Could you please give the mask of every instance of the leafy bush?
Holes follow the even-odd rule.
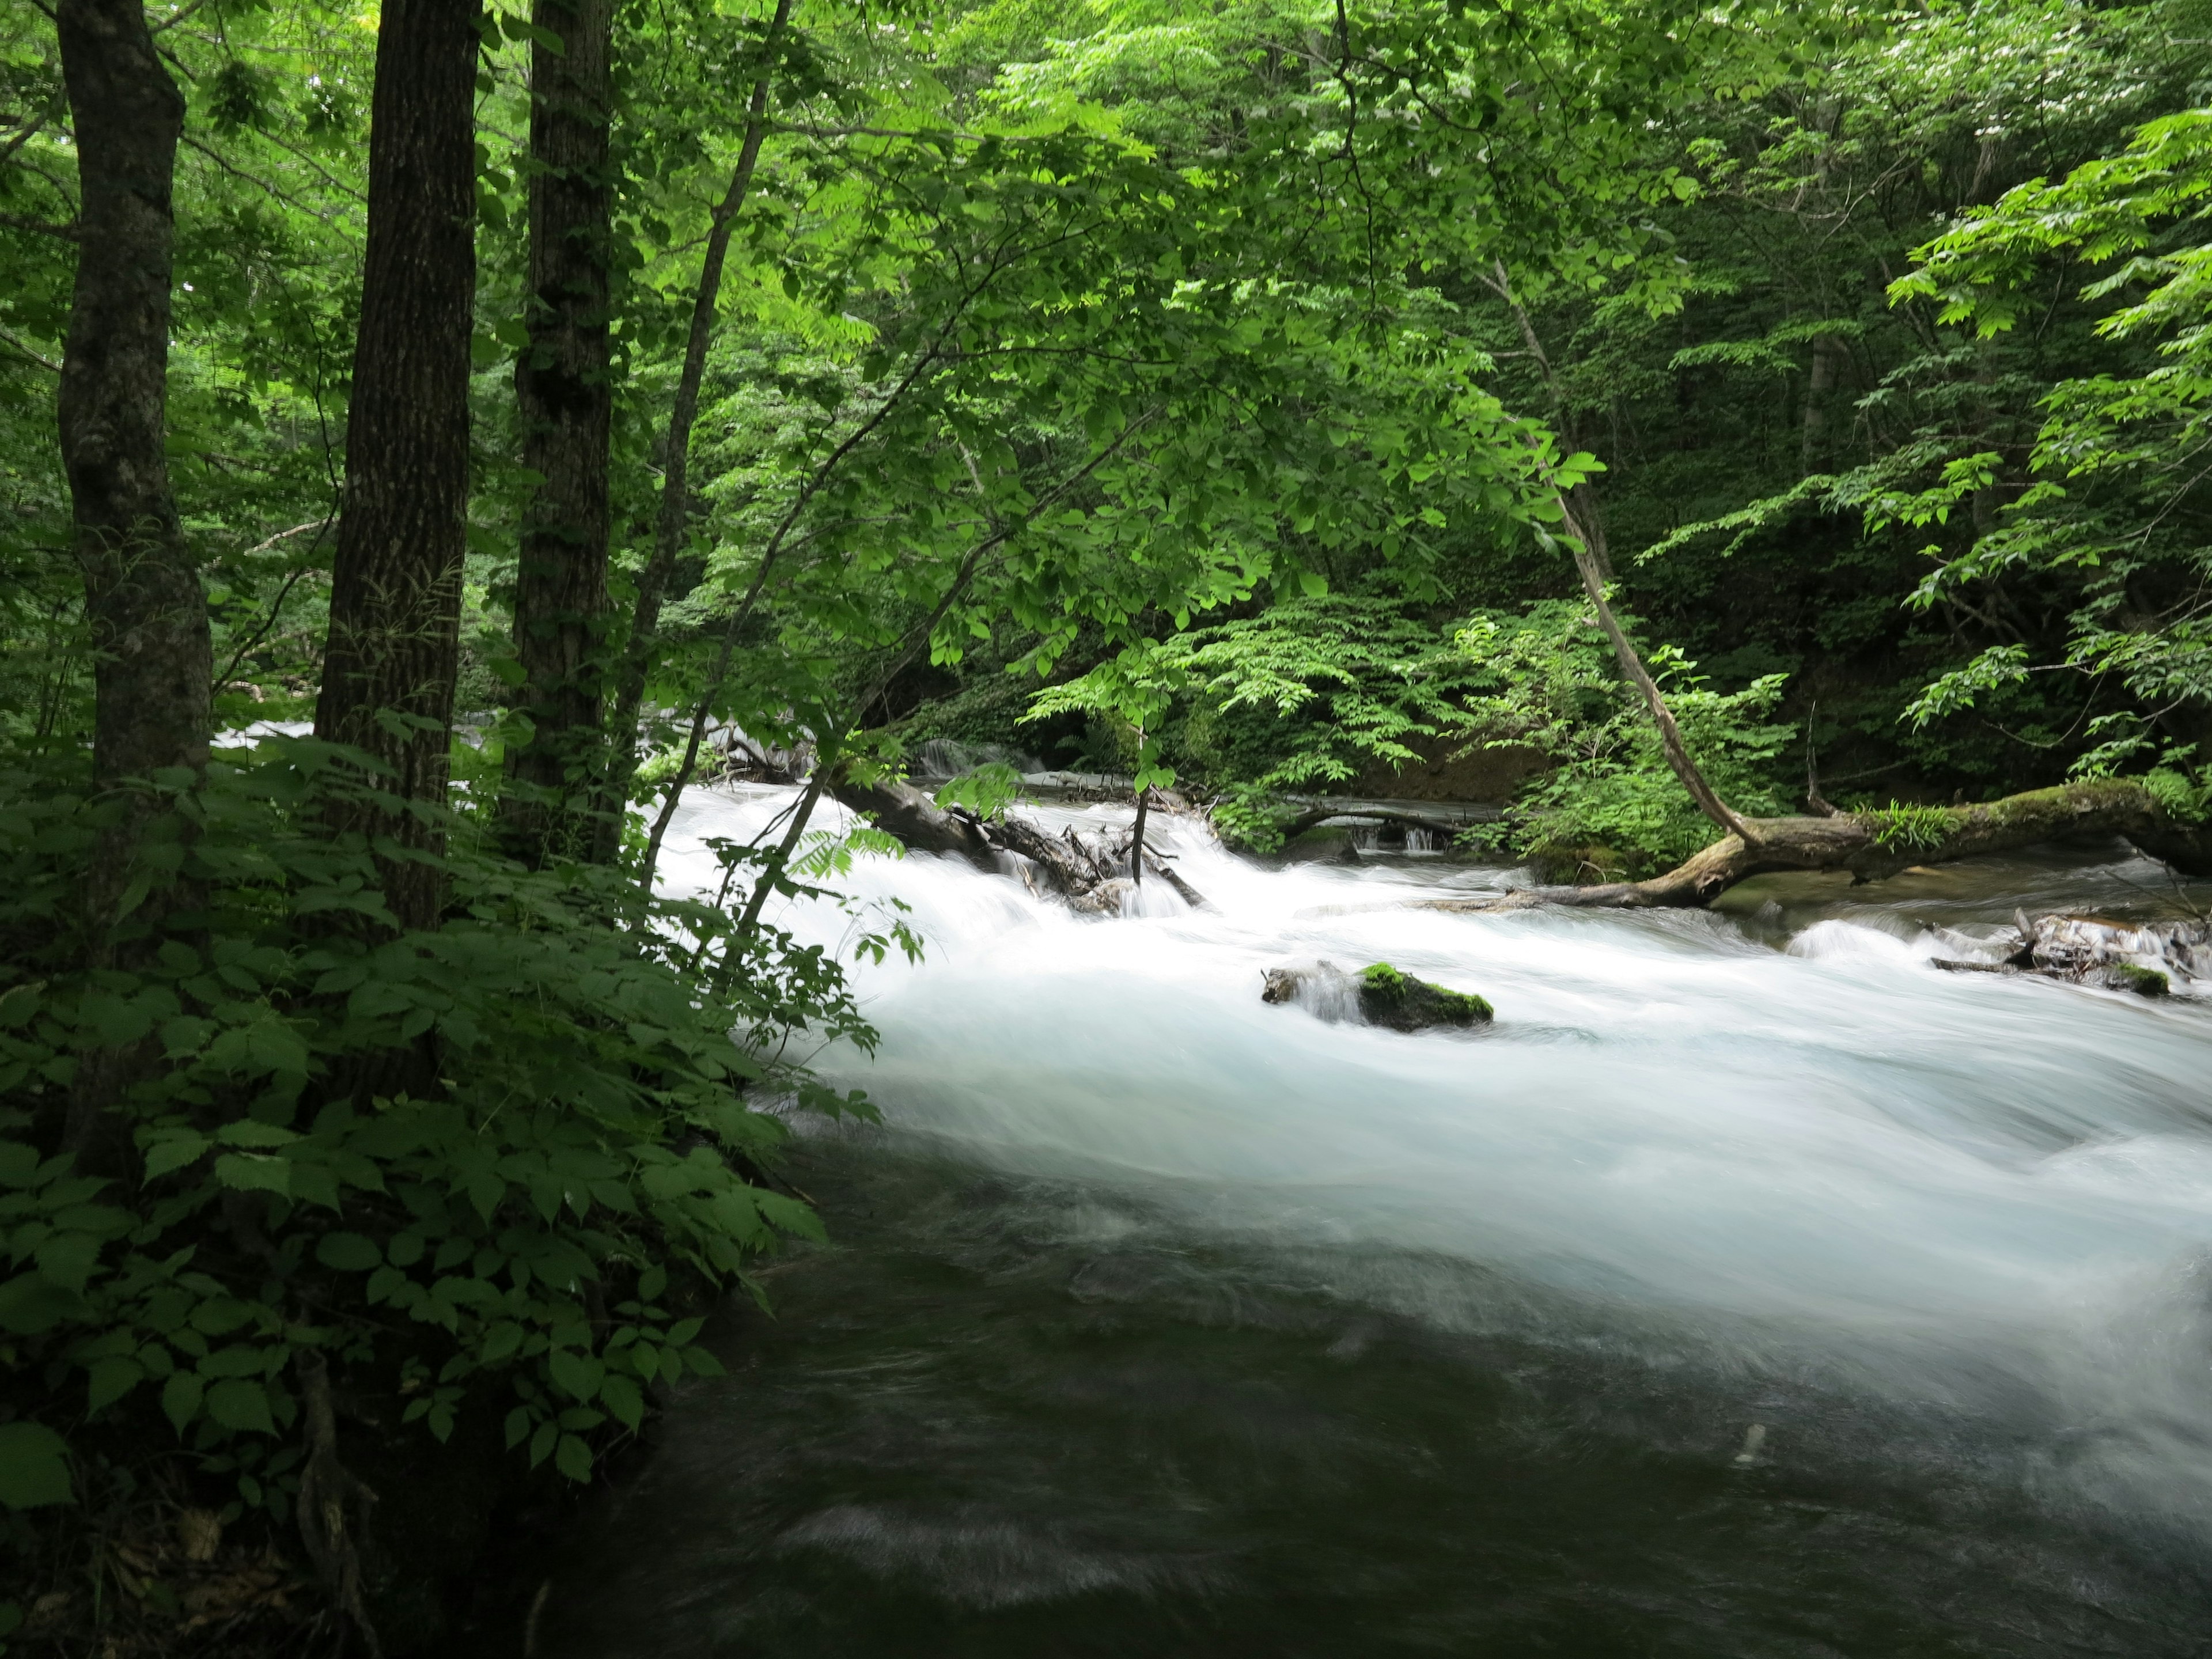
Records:
[[[398,933],[382,904],[371,848],[325,828],[328,805],[376,787],[354,756],[306,740],[221,755],[203,781],[167,779],[114,939],[88,954],[75,896],[118,802],[88,800],[52,774],[0,774],[0,855],[13,872],[0,921],[0,1229],[12,1274],[0,1286],[0,1338],[10,1363],[0,1443],[0,1499],[12,1508],[70,1502],[86,1490],[82,1442],[156,1449],[232,1488],[231,1509],[285,1519],[301,1482],[303,1389],[324,1374],[442,1442],[472,1413],[528,1462],[585,1480],[609,1447],[639,1427],[655,1388],[716,1367],[697,1340],[710,1297],[749,1284],[747,1262],[785,1235],[817,1236],[817,1218],[767,1173],[787,1129],[763,1099],[834,1113],[869,1111],[775,1058],[794,1030],[870,1043],[836,960],[771,929],[742,939],[715,906],[657,897],[606,867],[527,871],[489,854],[465,818],[450,819],[446,916],[435,932]],[[101,1075],[112,1079],[108,1167],[87,1170],[65,1149],[73,1104]],[[721,848],[731,877],[754,855]]]
[[[1642,877],[1673,866],[1712,841],[1716,833],[1668,764],[1660,737],[1639,695],[1620,679],[1610,648],[1583,605],[1551,601],[1516,617],[1480,612],[1458,634],[1459,647],[1485,665],[1497,689],[1469,708],[1469,716],[1490,739],[1526,743],[1558,763],[1528,782],[1502,822],[1463,838],[1484,850],[1526,857],[1553,876]],[[1645,653],[1694,760],[1723,799],[1746,813],[1765,815],[1788,810],[1775,769],[1797,728],[1774,720],[1787,676],[1765,675],[1735,693],[1712,690],[1678,651],[1663,646]]]

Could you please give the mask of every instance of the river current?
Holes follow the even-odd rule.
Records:
[[[877,1102],[881,1127],[801,1124],[789,1177],[818,1203],[833,1242],[787,1252],[761,1275],[774,1312],[732,1311],[715,1337],[731,1374],[681,1394],[659,1447],[571,1540],[537,1626],[537,1651],[559,1656],[1190,1655],[2201,1655],[2212,1641],[2212,1006],[1936,969],[1929,958],[1986,954],[2016,908],[2142,916],[2176,900],[2160,869],[2115,844],[1908,875],[1856,890],[1817,877],[1747,884],[1718,914],[1442,913],[1407,904],[1510,884],[1512,872],[1415,858],[1272,869],[1224,854],[1188,821],[1154,817],[1152,836],[1210,904],[1194,911],[1155,879],[1121,920],[1086,919],[953,860],[869,858],[781,923],[835,946],[896,897],[927,941],[926,959],[858,970],[878,1052],[823,1051],[817,1069]],[[1403,1036],[1260,1000],[1263,969],[1322,959],[1354,969],[1376,959],[1492,1001],[1498,1020],[1480,1034]],[[707,837],[755,835],[790,791],[692,791],[668,843],[672,887],[710,881]],[[1051,825],[1125,820],[1095,808],[1035,810]]]

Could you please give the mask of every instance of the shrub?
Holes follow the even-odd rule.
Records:
[[[869,1111],[776,1058],[793,1031],[872,1043],[835,959],[770,928],[743,939],[714,905],[655,897],[616,868],[525,869],[491,854],[465,818],[449,819],[446,915],[436,931],[400,934],[382,904],[371,848],[323,827],[329,802],[377,786],[355,756],[301,739],[221,755],[203,780],[168,779],[112,942],[88,953],[75,896],[116,803],[89,800],[52,772],[0,774],[0,855],[13,873],[0,913],[0,1224],[11,1274],[0,1285],[0,1335],[10,1363],[0,1437],[0,1499],[14,1509],[79,1500],[94,1465],[147,1446],[228,1487],[230,1511],[287,1518],[311,1444],[302,1403],[323,1377],[395,1401],[400,1419],[441,1442],[468,1413],[496,1424],[518,1456],[579,1480],[642,1421],[654,1389],[716,1366],[697,1340],[710,1297],[750,1284],[747,1263],[787,1235],[818,1236],[817,1220],[769,1173],[787,1128],[764,1100],[833,1113]],[[114,1155],[88,1170],[65,1149],[72,1102],[96,1083],[107,1077]],[[914,942],[896,927],[861,939],[865,951]],[[754,855],[720,848],[732,878]]]

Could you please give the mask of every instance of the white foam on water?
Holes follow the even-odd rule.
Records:
[[[839,885],[863,902],[901,897],[929,945],[926,962],[860,969],[857,980],[881,1049],[823,1057],[834,1081],[866,1088],[894,1126],[939,1137],[974,1160],[1023,1172],[1133,1182],[1200,1222],[1301,1240],[1438,1252],[1695,1334],[1699,1341],[1796,1343],[1898,1396],[1947,1399],[2088,1433],[2066,1461],[2069,1490],[2212,1526],[2212,1358],[2203,1264],[2212,1255],[2212,1019],[2202,1010],[1931,967],[1941,938],[1826,921],[1774,952],[1713,915],[1531,910],[1468,915],[1403,905],[1501,882],[1496,872],[1307,866],[1273,871],[1224,854],[1188,822],[1154,815],[1150,836],[1212,907],[1193,911],[1154,880],[1123,920],[1088,920],[956,860],[864,858]],[[1492,1001],[1498,1021],[1485,1034],[1403,1036],[1261,1002],[1263,969],[1322,958],[1353,970],[1376,959]],[[712,890],[704,836],[750,836],[793,792],[757,787],[688,794],[668,841],[667,882]],[[849,919],[820,902],[787,907],[780,924],[833,944]],[[1125,822],[1111,807],[1037,811],[1050,828]]]

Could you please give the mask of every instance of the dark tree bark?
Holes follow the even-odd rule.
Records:
[[[386,0],[380,19],[370,137],[368,240],[349,425],[345,495],[337,538],[325,664],[315,725],[319,738],[361,748],[391,771],[385,784],[405,803],[444,804],[447,781],[468,489],[470,340],[475,281],[473,100],[478,38],[476,0]],[[434,926],[441,886],[434,866],[404,856],[382,860],[387,902],[404,928]],[[338,826],[395,840],[410,852],[436,853],[443,832],[407,811],[361,804],[338,809]]]
[[[524,464],[539,476],[522,530],[515,598],[514,640],[524,677],[521,702],[535,734],[511,754],[511,776],[520,786],[502,805],[502,830],[512,849],[533,864],[564,852],[592,851],[587,817],[603,762],[600,645],[604,639],[610,521],[610,255],[613,192],[609,163],[612,0],[536,0],[530,140],[528,345],[516,368]]]
[[[102,783],[167,767],[204,765],[210,737],[211,648],[205,600],[182,538],[165,458],[167,357],[171,314],[173,161],[183,121],[184,102],[156,54],[137,0],[63,0],[57,15],[78,154],[82,197],[80,252],[59,393],[58,423],[96,664],[95,762]]]
[[[778,54],[793,0],[779,0],[762,43],[762,66],[751,88],[744,136],[726,196],[714,210],[664,448],[664,475],[654,545],[639,580],[629,637],[617,672],[609,723],[611,736],[607,775],[599,804],[599,854],[603,860],[613,856],[637,760],[637,724],[666,588],[685,538],[690,511],[687,454],[719,305],[719,292],[732,228],[749,192],[767,125],[767,109]]]
[[[204,769],[210,736],[211,644],[205,599],[182,535],[165,459],[167,357],[171,314],[173,157],[183,120],[184,101],[155,52],[139,0],[62,0],[56,15],[81,179],[79,256],[58,396],[58,428],[95,667],[94,774],[103,791],[164,769]],[[125,788],[89,869],[84,899],[91,965],[123,968],[159,938],[163,918],[191,899],[179,887],[149,895],[132,916],[138,941],[120,946],[113,933],[138,838],[155,805],[145,793]],[[149,1044],[87,1054],[73,1086],[65,1141],[86,1169],[108,1175],[128,1170],[133,1154],[127,1130],[106,1109],[152,1056]]]

